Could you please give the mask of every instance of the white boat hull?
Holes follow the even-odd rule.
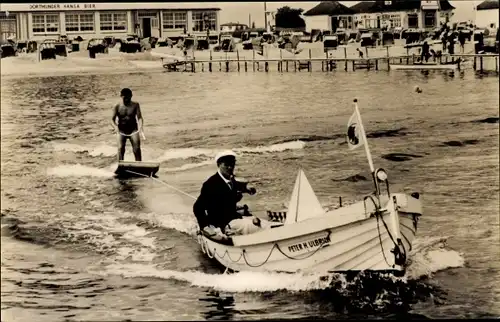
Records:
[[[403,64],[390,64],[389,66],[391,70],[454,70],[458,69],[458,64],[407,64],[409,65]]]
[[[235,271],[314,272],[334,272],[371,270],[378,271],[397,271],[401,272],[405,270],[406,259],[396,262],[395,254],[391,251],[395,248],[396,236],[393,229],[390,212],[370,217],[371,213],[375,210],[374,205],[368,200],[334,210],[318,217],[291,224],[264,230],[250,235],[236,236],[232,237],[232,245],[224,245],[200,233],[198,240],[202,250],[208,257],[215,259],[225,267]],[[420,200],[405,194],[391,194],[397,198],[401,249],[407,255],[411,249],[416,232],[418,219],[422,213]],[[380,200],[383,206],[389,200],[386,196]]]

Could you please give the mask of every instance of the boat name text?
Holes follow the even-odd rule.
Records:
[[[325,236],[327,237],[323,237],[308,241],[291,245],[289,246],[288,247],[289,252],[296,252],[304,250],[307,250],[321,246],[330,242],[330,236]]]

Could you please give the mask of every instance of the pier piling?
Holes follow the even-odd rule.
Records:
[[[210,49],[210,57],[209,68],[209,72],[212,72],[212,52]]]
[[[348,48],[344,47],[344,52],[345,70],[347,73],[348,69],[347,54],[347,49]]]
[[[389,46],[386,46],[386,50],[387,62],[387,69],[389,72],[390,68],[390,57],[389,50]]]
[[[239,73],[240,71],[240,63],[239,54],[239,50],[237,50],[237,69]]]
[[[282,49],[280,49],[280,61],[278,63],[278,71],[281,72],[283,71],[282,64],[283,60]]]
[[[255,50],[253,50],[253,51],[252,55],[253,53],[252,60],[253,70],[255,73]]]
[[[310,73],[312,70],[312,49],[309,49],[309,55],[308,70]]]
[[[285,58],[281,53],[279,58],[275,58],[263,57],[248,59],[240,55],[239,51],[234,52],[232,57],[221,58],[214,58],[211,51],[210,56],[205,59],[193,59],[182,61],[167,62],[162,57],[162,65],[167,71],[206,72],[205,64],[208,64],[208,71],[213,73],[213,64],[219,63],[219,71],[224,72],[236,71],[241,72],[243,62],[245,71],[248,72],[248,65],[251,61],[253,71],[261,71],[261,63],[264,72],[269,73],[271,68],[270,65],[277,66],[277,71],[281,73],[290,71],[290,63],[292,63],[294,72],[305,70],[312,73],[314,64],[321,63],[321,72],[329,72],[337,69],[340,63],[344,64],[344,70],[348,71],[349,64],[352,64],[352,71],[359,69],[374,70],[378,71],[382,68],[381,63],[387,63],[387,69],[390,70],[390,63],[407,61],[409,65],[417,63],[418,56],[414,54],[410,56],[397,56],[393,57],[384,55],[377,57],[364,58],[356,57],[347,57],[346,50],[344,53],[344,58],[338,57],[332,58],[327,51],[324,57],[320,58],[313,58],[311,49],[309,48],[308,57]],[[463,70],[464,65],[462,59],[467,58],[472,60],[473,69],[481,72],[488,71],[493,71],[499,73],[500,58],[498,54],[463,54],[458,54],[446,55],[433,60],[443,64],[450,63],[456,63],[459,70]],[[233,63],[237,63],[234,69],[230,67]]]

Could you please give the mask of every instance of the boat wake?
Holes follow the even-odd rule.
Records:
[[[351,277],[343,274],[243,272],[222,275],[219,270],[211,270],[209,261],[202,257],[194,237],[196,233],[196,222],[185,210],[184,206],[180,204],[175,207],[171,205],[167,209],[168,213],[131,213],[118,210],[90,211],[83,213],[66,213],[44,223],[25,224],[17,220],[8,220],[15,212],[9,213],[2,217],[2,235],[34,243],[57,247],[73,252],[98,253],[104,256],[101,261],[88,267],[88,273],[104,276],[121,276],[125,278],[148,278],[180,282],[195,287],[236,294],[260,294],[270,292],[299,298],[310,297],[327,305],[333,305],[332,310],[377,312],[399,310],[412,303],[442,296],[443,292],[433,285],[431,277],[435,273],[450,268],[461,267],[465,264],[462,255],[446,246],[447,237],[415,239],[415,247],[409,255],[410,265],[405,276],[395,277],[389,274],[367,274],[361,273]],[[169,205],[176,202],[169,199]]]
[[[144,160],[149,160],[153,162],[167,162],[177,160],[184,160],[188,162],[180,165],[162,168],[160,172],[180,172],[213,164],[213,158],[221,150],[215,149],[193,148],[175,148],[164,151],[152,151],[146,148],[143,152]],[[115,163],[104,169],[102,168],[91,167],[78,164],[68,165],[61,165],[47,169],[47,174],[51,176],[67,177],[71,176],[80,177],[84,176],[103,177],[112,177],[117,164]],[[116,147],[109,145],[102,144],[95,147],[87,147],[76,144],[58,143],[53,145],[54,151],[60,152],[85,153],[92,157],[116,157]],[[305,147],[306,143],[301,141],[290,141],[281,143],[264,146],[233,148],[235,152],[243,154],[258,154],[279,152],[302,149]],[[124,159],[133,159],[131,152],[127,151]]]
[[[176,159],[185,159],[202,156],[213,157],[221,150],[217,149],[197,148],[174,148],[161,151],[148,149],[148,146],[142,149],[150,155],[153,160],[161,162]],[[116,156],[116,146],[101,144],[95,147],[91,147],[68,143],[55,143],[53,146],[54,151],[61,152],[86,153],[90,156],[95,157],[111,157]],[[300,140],[294,140],[292,141],[286,141],[274,144],[251,147],[233,147],[234,152],[247,153],[265,153],[280,152],[288,150],[303,149],[307,143]]]
[[[348,280],[343,274],[333,274],[326,276],[322,274],[311,274],[297,273],[293,274],[281,273],[241,272],[230,274],[208,274],[194,271],[182,272],[171,270],[164,270],[157,268],[152,264],[112,264],[106,267],[105,273],[115,275],[121,275],[126,278],[143,277],[166,279],[173,279],[185,282],[198,287],[208,287],[219,291],[236,292],[263,292],[283,290],[292,291],[299,291],[322,290],[339,283],[342,288],[346,288]],[[415,243],[424,244],[419,251],[410,254],[411,263],[405,276],[398,278],[388,274],[379,274],[379,277],[386,277],[394,282],[398,281],[406,283],[410,280],[417,280],[432,276],[432,274],[449,268],[463,267],[465,261],[461,254],[453,250],[445,248],[446,238],[433,238],[425,241],[416,239]]]
[[[326,274],[311,274],[297,273],[293,274],[264,272],[241,272],[229,274],[211,274],[195,270],[183,271],[164,269],[154,265],[145,263],[127,264],[112,263],[99,271],[91,272],[101,276],[118,275],[124,278],[143,278],[172,280],[186,283],[194,287],[205,288],[217,292],[227,292],[233,294],[268,294],[272,291],[273,297],[297,298],[297,302],[304,301],[314,303],[319,303],[323,306],[332,307],[328,310],[346,314],[359,313],[365,314],[406,312],[411,309],[411,305],[431,299],[438,304],[444,302],[446,293],[427,278],[433,273],[449,268],[463,266],[464,261],[461,255],[452,250],[441,248],[446,239],[422,241],[425,246],[423,250],[412,257],[413,262],[407,275],[399,278],[389,274],[363,273],[352,276],[334,273]]]
[[[47,169],[47,175],[51,176],[64,177],[95,177],[110,178],[114,176],[114,171],[112,167],[110,167],[107,169],[98,168],[86,166],[79,164],[73,164],[71,165],[61,165],[51,168]],[[116,168],[116,163],[113,167]]]
[[[428,238],[419,238],[415,239],[412,251],[410,253],[409,261],[410,263],[406,273],[406,277],[414,279],[425,277],[431,277],[436,272],[451,268],[463,267],[466,264],[462,254],[449,248],[446,243],[447,241],[447,237],[430,237]]]

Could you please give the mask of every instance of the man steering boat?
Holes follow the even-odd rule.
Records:
[[[236,205],[242,198],[242,193],[255,194],[255,188],[248,189],[245,183],[238,182],[234,177],[234,171],[236,163],[236,154],[232,151],[228,150],[218,154],[215,159],[218,169],[218,171],[204,182],[199,196],[193,206],[193,211],[197,219],[200,229],[211,235],[216,235],[217,227],[224,235],[237,235],[250,234],[269,227],[268,222],[252,215],[248,212],[248,208],[240,208]]]

